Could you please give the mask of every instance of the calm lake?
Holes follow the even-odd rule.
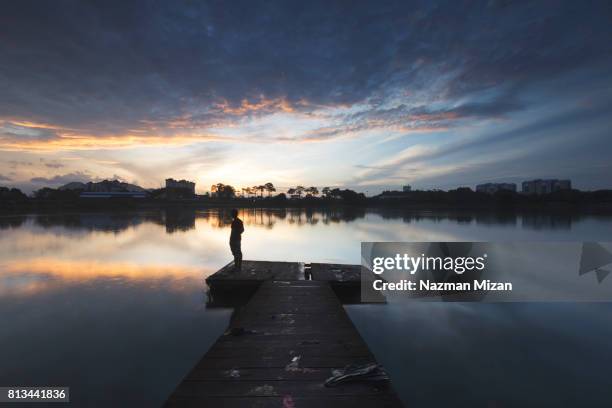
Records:
[[[230,261],[228,213],[220,210],[141,212],[137,213],[40,215],[0,218],[0,385],[70,385],[73,406],[159,406],[226,327],[232,309],[208,309],[204,278]],[[395,299],[384,305],[346,306],[348,313],[380,362],[386,367],[402,400],[410,407],[539,407],[612,406],[612,303],[513,303],[509,304],[404,302]],[[612,216],[524,215],[438,212],[258,210],[240,211],[246,231],[243,237],[244,259],[348,263],[359,264],[361,241],[611,241]]]

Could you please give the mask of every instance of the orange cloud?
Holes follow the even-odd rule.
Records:
[[[117,135],[110,134],[106,135],[91,134],[75,129],[62,127],[54,125],[21,120],[13,121],[0,121],[0,126],[8,124],[20,127],[23,131],[36,130],[52,131],[53,137],[35,138],[13,134],[1,134],[2,128],[0,127],[0,149],[11,151],[36,150],[45,151],[68,150],[103,149],[112,149],[148,145],[178,145],[204,141],[215,141],[232,140],[227,137],[194,131],[171,134],[164,133],[158,126],[129,129],[123,134]]]
[[[114,149],[144,146],[167,145],[183,145],[198,142],[218,141],[223,142],[278,142],[295,143],[322,142],[334,139],[359,137],[364,131],[379,129],[408,133],[446,130],[446,123],[461,118],[457,112],[410,113],[406,114],[394,114],[392,109],[381,112],[362,112],[360,117],[354,119],[349,115],[344,121],[336,122],[344,115],[330,113],[330,109],[338,109],[340,105],[333,107],[317,107],[304,100],[292,103],[285,98],[267,98],[262,95],[255,100],[243,99],[237,107],[224,100],[212,106],[211,110],[205,115],[186,113],[172,118],[156,120],[143,119],[138,121],[137,126],[126,129],[119,134],[99,132],[95,129],[79,129],[15,118],[0,119],[0,149],[11,151],[47,151],[70,150]],[[240,118],[252,114],[272,115],[280,112],[322,120],[327,119],[330,124],[292,137],[269,137],[264,134],[260,137],[249,135],[248,130],[242,129]],[[236,134],[228,136],[227,132],[230,128],[236,130]],[[309,106],[312,110],[302,111],[297,107]],[[215,129],[223,129],[222,134],[215,133]]]
[[[248,114],[252,113],[275,112],[295,113],[295,108],[284,98],[267,99],[264,95],[260,96],[258,101],[252,102],[246,99],[242,100],[240,105],[236,107],[233,107],[225,100],[215,105],[215,107],[219,109],[225,114],[240,115]],[[305,102],[299,102],[303,104]]]

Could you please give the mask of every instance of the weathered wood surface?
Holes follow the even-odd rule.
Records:
[[[299,262],[282,262],[260,261],[244,260],[241,271],[235,271],[233,261],[206,279],[209,286],[227,284],[234,284],[259,283],[269,280],[304,280],[304,264]]]
[[[335,264],[312,263],[310,264],[312,280],[332,282],[336,284],[340,283],[353,284],[359,285],[361,280],[361,265]]]
[[[208,286],[226,284],[243,284],[251,282],[255,282],[259,283],[269,280],[303,280],[307,278],[305,274],[305,268],[308,270],[311,280],[330,282],[336,284],[342,283],[360,285],[361,265],[318,263],[306,264],[299,262],[278,262],[245,260],[241,271],[235,271],[233,261],[206,279]]]
[[[376,279],[384,279],[374,274],[370,271],[363,271],[360,265],[340,264],[313,263],[308,265],[308,269],[310,277],[313,281],[324,281],[329,283],[336,294],[344,304],[377,303],[386,303],[385,297],[379,292],[371,290],[371,283]],[[366,290],[367,296],[364,295]],[[364,299],[368,299],[367,303]]]
[[[278,407],[289,408],[312,407],[399,407],[401,404],[390,386],[363,382],[348,383],[331,389],[324,386],[324,380],[332,375],[332,369],[355,363],[375,361],[374,357],[350,320],[328,282],[311,280],[295,280],[287,281],[271,280],[263,282],[247,304],[235,312],[225,335],[221,336],[178,386],[166,403],[166,407]]]

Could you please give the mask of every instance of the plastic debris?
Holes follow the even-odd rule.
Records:
[[[328,378],[324,383],[326,387],[333,387],[348,382],[358,381],[375,382],[389,382],[389,377],[381,365],[374,363],[366,363],[368,364],[353,365],[349,365],[341,369],[332,370],[332,377]]]
[[[300,370],[299,366],[299,362],[301,358],[301,356],[294,356],[289,364],[286,365],[285,370],[286,371],[298,371]]]
[[[232,378],[239,378],[240,376],[240,371],[236,369],[232,369],[228,371],[228,376]]]
[[[290,372],[294,372],[309,373],[316,372],[316,370],[309,368],[301,368],[299,365],[301,358],[301,356],[297,355],[299,356],[294,356],[291,360],[291,362],[285,366],[285,371]]]

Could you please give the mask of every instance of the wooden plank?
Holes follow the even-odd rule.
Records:
[[[314,281],[322,281],[338,283],[354,283],[359,284],[361,280],[361,265],[335,264],[312,263],[310,266],[310,272]]]
[[[398,402],[396,397],[391,395],[361,396],[357,398],[353,396],[335,396],[334,398],[324,397],[294,397],[290,395],[274,397],[276,396],[263,398],[237,397],[232,398],[224,397],[209,397],[207,400],[207,405],[203,405],[201,399],[196,397],[178,397],[168,402],[166,406],[174,408],[180,407],[187,408],[205,408],[212,407],[235,408],[287,408],[291,407],[298,408],[394,408],[398,407]]]
[[[315,344],[320,346],[328,344],[353,345],[365,345],[362,339],[354,337],[354,332],[348,331],[343,333],[314,333],[307,335],[283,334],[273,334],[256,337],[242,338],[235,339],[222,337],[217,340],[214,346],[225,347],[263,347],[268,344],[273,345],[299,346],[307,343]]]
[[[209,278],[209,285],[225,281],[236,283],[261,279],[260,285],[245,305],[235,310],[226,333],[220,337],[177,387],[166,403],[167,407],[207,406],[248,407],[400,407],[401,403],[389,384],[353,382],[330,388],[324,386],[324,381],[332,375],[332,371],[350,364],[374,362],[374,357],[354,326],[330,285],[332,276],[337,267],[333,265],[328,267],[313,265],[313,279],[318,276],[319,280],[289,280],[285,278],[298,270],[294,263],[256,263],[248,265],[254,275],[232,276],[227,267]],[[282,268],[291,268],[291,273],[281,273]]]
[[[223,369],[203,368],[193,370],[190,375],[191,380],[196,380],[234,381],[251,380],[256,379],[262,381],[272,381],[276,380],[293,381],[324,381],[332,375],[331,369],[327,368],[312,368],[308,370],[291,371],[284,368],[274,367],[264,368],[266,367],[259,367],[255,368],[231,369]]]
[[[327,345],[315,347],[288,347],[285,345],[278,347],[273,347],[267,346],[258,348],[259,352],[264,355],[269,355],[273,353],[288,363],[290,362],[292,357],[300,355],[303,360],[307,357],[331,357],[329,358],[343,357],[358,358],[371,356],[367,348],[361,347],[344,347],[341,345]],[[248,359],[251,355],[253,348],[246,347],[238,348],[223,348],[217,347],[209,352],[208,358],[241,358]]]
[[[200,361],[199,366],[213,369],[252,368],[281,368],[286,369],[291,362],[291,359],[283,357],[265,356],[257,356],[259,357],[243,358],[238,359],[233,357],[221,358],[210,358]],[[340,368],[353,363],[366,363],[372,360],[369,358],[355,358],[352,356],[339,357],[329,356],[302,356],[300,363],[300,369],[321,368]]]
[[[206,279],[209,286],[219,282],[226,283],[230,281],[260,281],[276,279],[279,280],[303,280],[304,276],[303,272],[305,264],[296,262],[278,262],[260,261],[244,260],[241,271],[235,271],[233,261]]]
[[[333,387],[325,387],[321,381],[292,381],[276,380],[272,381],[248,380],[243,380],[231,382],[225,381],[195,381],[191,380],[185,381],[176,389],[174,395],[178,397],[192,396],[197,397],[253,397],[251,398],[289,395],[296,397],[355,396],[385,394],[389,393],[388,387],[364,382],[350,383]]]

